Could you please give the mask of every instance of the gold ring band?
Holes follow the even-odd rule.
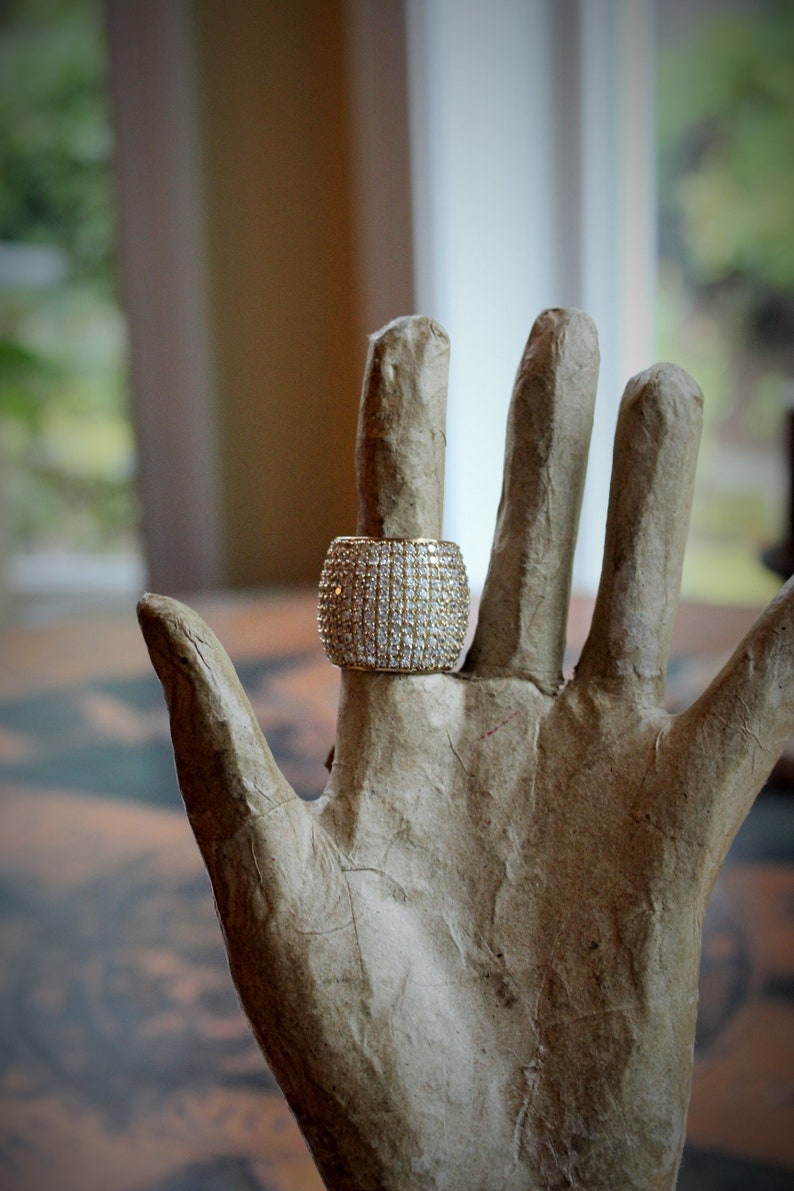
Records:
[[[341,668],[408,673],[425,673],[450,670],[455,666],[463,644],[468,622],[470,596],[466,573],[459,547],[455,543],[428,539],[395,539],[364,537],[340,537],[332,540],[320,578],[318,625],[323,646],[330,661]]]

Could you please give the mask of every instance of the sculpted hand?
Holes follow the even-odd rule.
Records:
[[[619,416],[603,572],[592,628],[574,677],[564,684],[561,671],[572,559],[596,385],[597,347],[593,324],[577,311],[548,311],[536,323],[518,372],[509,419],[504,488],[476,636],[461,674],[408,675],[343,671],[335,757],[327,791],[318,804],[302,804],[276,767],[226,655],[195,612],[154,595],[139,606],[142,628],[167,697],[181,790],[212,881],[235,982],[257,1038],[309,1142],[322,1177],[335,1191],[520,1191],[531,1188],[672,1189],[684,1140],[695,1020],[701,926],[710,888],[733,836],[794,726],[792,588],[784,588],[701,699],[675,719],[663,710],[664,676],[678,591],[699,432],[702,395],[681,369],[661,365],[629,382]],[[359,431],[359,534],[389,537],[440,537],[447,337],[428,319],[392,323],[372,342]]]

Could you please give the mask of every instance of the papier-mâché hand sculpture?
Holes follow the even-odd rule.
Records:
[[[650,1191],[674,1186],[685,1134],[696,1011],[701,926],[712,883],[734,835],[794,726],[792,593],[785,587],[702,697],[677,718],[663,711],[664,676],[678,592],[701,418],[701,392],[679,368],[661,364],[628,383],[617,430],[603,574],[590,634],[574,677],[564,684],[561,671],[572,559],[596,385],[598,350],[592,322],[580,312],[554,310],[537,320],[518,373],[509,420],[503,495],[476,636],[461,673],[401,674],[343,671],[335,757],[326,794],[313,806],[298,800],[276,767],[230,664],[208,627],[187,607],[153,595],[141,601],[140,621],[169,706],[179,778],[190,820],[209,871],[237,988],[257,1038],[305,1134],[323,1179],[335,1191],[516,1191],[564,1188]],[[358,434],[359,534],[395,538],[440,537],[447,340],[436,324],[420,317],[391,323],[372,342]]]

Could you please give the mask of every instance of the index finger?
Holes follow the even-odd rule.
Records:
[[[371,338],[359,415],[356,451],[358,498],[357,535],[390,538],[440,538],[443,513],[446,401],[450,343],[444,330],[429,317],[415,316],[394,320]]]

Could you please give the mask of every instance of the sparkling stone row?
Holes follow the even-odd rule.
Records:
[[[452,542],[419,539],[413,540],[342,537],[332,541],[321,573],[318,624],[323,647],[331,662],[339,667],[404,672],[429,672],[453,669],[462,647],[468,622],[470,594],[460,548]]]

